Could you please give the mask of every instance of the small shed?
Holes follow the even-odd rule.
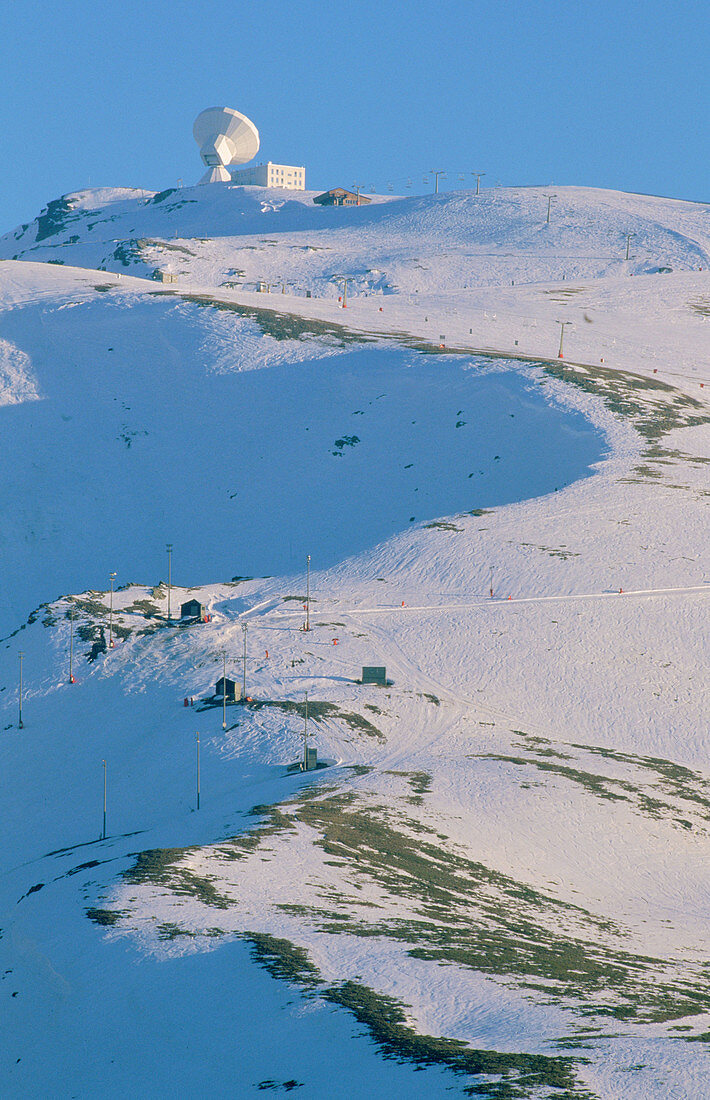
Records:
[[[215,686],[215,696],[222,697],[225,693],[225,684],[226,686],[226,698],[228,699],[237,700],[237,685],[235,681],[227,677],[220,677]]]
[[[326,206],[350,206],[365,205],[370,203],[371,199],[363,195],[359,195],[343,188],[333,188],[313,198],[313,203]]]
[[[304,771],[317,770],[317,748],[308,746],[305,751],[305,759],[303,765]]]
[[[181,612],[180,619],[195,618],[203,619],[205,615],[205,606],[196,599],[192,599],[181,604]]]
[[[176,283],[178,280],[177,275],[171,272],[157,269],[152,272],[152,278],[163,283]]]
[[[362,671],[361,684],[375,684],[381,686],[387,686],[386,669],[384,666],[363,666]]]

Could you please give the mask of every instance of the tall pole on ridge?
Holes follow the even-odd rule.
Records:
[[[303,771],[307,770],[308,728],[308,693],[306,690],[305,695],[304,722],[304,752]]]
[[[441,176],[446,177],[447,174],[445,170],[432,170],[432,174],[435,178],[435,194],[439,194],[439,177]]]
[[[480,179],[486,173],[472,172],[472,174],[476,179],[476,190],[475,194],[478,195],[480,194]]]
[[[23,727],[22,711],[23,691],[23,660],[24,654],[22,650],[19,653],[19,719],[18,726],[21,730]]]
[[[69,681],[72,685],[75,681],[73,673],[73,642],[74,620],[74,616],[75,610],[73,602],[70,613],[70,642],[69,665]]]
[[[198,731],[196,734],[196,807],[199,812],[200,806],[200,735]]]
[[[549,194],[545,193],[544,195],[548,200],[547,213],[546,220],[546,224],[550,224],[551,205],[552,199],[558,196],[555,194]]]
[[[310,565],[311,557],[309,553],[307,556],[307,586],[306,609],[306,615],[307,615],[305,628],[308,632],[310,629]]]
[[[561,326],[560,337],[560,343],[559,347],[558,358],[563,358],[563,341],[564,329],[573,323],[569,321],[556,321]]]
[[[247,653],[247,628],[248,624],[245,620],[242,624],[243,636],[243,673],[242,696],[242,701],[246,701],[246,675]]]
[[[226,698],[227,694],[226,675],[226,652],[223,652],[223,721],[222,725],[224,731],[227,727],[226,720]]]
[[[110,607],[109,630],[109,648],[113,648],[113,632],[112,628],[113,610],[113,588],[116,572],[112,572],[110,575]]]
[[[171,557],[173,548],[172,544],[167,544],[168,562],[168,594],[167,617],[169,623],[171,620]]]
[[[106,828],[107,806],[107,767],[106,760],[102,760],[103,772],[103,822],[102,839],[106,840]]]

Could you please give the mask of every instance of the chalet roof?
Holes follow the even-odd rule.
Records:
[[[313,203],[319,203],[323,202],[329,198],[336,197],[351,198],[362,205],[368,204],[371,200],[367,197],[361,194],[358,199],[358,194],[342,187],[335,187],[313,198]]]

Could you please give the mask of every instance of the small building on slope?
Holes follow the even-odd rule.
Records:
[[[359,195],[343,188],[334,188],[313,198],[313,203],[326,206],[348,206],[365,205],[370,203],[371,199],[363,195]]]

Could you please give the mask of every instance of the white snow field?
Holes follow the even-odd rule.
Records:
[[[3,1097],[254,1096],[262,1092],[319,1098],[461,1096],[619,1100],[706,1100],[710,1082],[710,766],[708,643],[710,205],[578,188],[557,188],[549,225],[543,190],[526,188],[375,201],[368,207],[324,210],[291,193],[222,184],[160,193],[113,188],[67,196],[0,242],[0,631],[0,773],[2,780],[0,907],[0,1092]],[[305,774],[288,768],[302,756],[308,693],[308,736],[326,766]],[[223,707],[214,686],[224,667],[249,698]],[[360,685],[362,665],[386,665],[388,686]],[[177,622],[181,602],[201,600],[207,621]],[[173,544],[169,624],[166,542]]]

